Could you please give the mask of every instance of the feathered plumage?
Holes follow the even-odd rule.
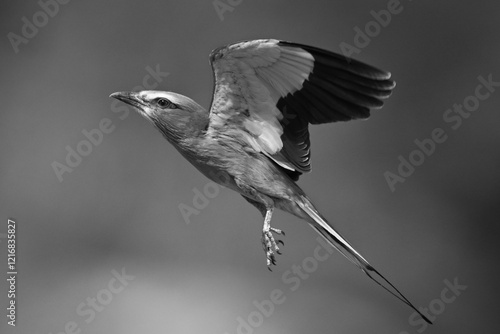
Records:
[[[216,49],[210,55],[215,81],[214,94],[209,112],[190,99],[176,93],[152,91],[113,93],[112,96],[132,105],[151,121],[185,158],[210,179],[239,193],[265,216],[262,237],[268,265],[275,264],[275,253],[280,251],[272,234],[283,232],[270,226],[273,210],[277,208],[288,212],[306,221],[341,253],[385,289],[411,307],[430,323],[395,287],[372,267],[333,227],[319,212],[295,182],[301,174],[311,170],[311,152],[308,125],[369,118],[371,109],[382,107],[384,99],[390,96],[395,84],[390,78],[391,74],[360,62],[325,50],[300,44],[270,39],[241,42]]]

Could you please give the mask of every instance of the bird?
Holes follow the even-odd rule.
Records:
[[[270,226],[274,209],[283,210],[305,221],[343,255],[379,285],[417,312],[426,322],[431,323],[399,290],[375,269],[334,227],[318,210],[296,182],[301,175],[311,171],[311,146],[308,124],[320,124],[369,118],[371,109],[380,109],[395,87],[395,81],[391,80],[391,73],[337,53],[308,45],[275,39],[258,39],[238,42],[214,49],[209,57],[214,76],[214,88],[210,109],[207,110],[188,97],[172,92],[149,90],[134,92],[116,92],[109,96],[132,106],[158,129],[163,136],[197,169],[211,180],[238,193],[261,212],[264,219],[261,241],[266,255],[267,268],[276,264],[276,254],[281,254],[279,246],[284,243],[272,234],[284,235],[283,230]]]

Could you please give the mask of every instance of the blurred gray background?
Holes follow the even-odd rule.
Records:
[[[312,139],[313,173],[303,176],[299,183],[325,216],[383,273],[417,306],[438,308],[434,326],[426,328],[408,323],[411,310],[374,284],[364,274],[335,252],[292,291],[281,275],[311,256],[317,244],[315,232],[296,218],[280,212],[274,215],[274,226],[286,230],[285,245],[272,274],[266,268],[260,238],[262,219],[258,211],[232,192],[222,189],[187,225],[179,210],[180,203],[193,206],[194,189],[202,190],[208,181],[175,151],[152,126],[130,108],[119,113],[108,94],[142,85],[149,68],[168,72],[157,89],[180,92],[208,108],[212,91],[212,75],[207,56],[213,48],[240,40],[270,37],[308,44],[339,52],[342,41],[354,45],[355,29],[375,20],[370,12],[386,9],[390,1],[215,1],[229,6],[220,16],[211,1],[73,1],[50,8],[53,17],[38,13],[44,9],[38,1],[2,1],[0,12],[1,41],[0,188],[0,270],[1,333],[259,333],[486,333],[498,328],[498,281],[500,169],[500,89],[494,92],[456,129],[442,119],[446,111],[475,93],[479,75],[500,82],[499,4],[493,1],[400,1],[400,10],[354,57],[391,72],[398,85],[383,109],[374,111],[370,120],[310,127]],[[397,173],[400,155],[407,159],[417,147],[413,141],[429,138],[435,128],[443,128],[448,138],[402,183],[397,183],[392,193],[383,173]],[[8,217],[17,220],[18,292],[17,327],[7,326],[6,235]],[[61,183],[52,166],[54,161],[65,164],[68,144],[74,150],[85,137],[82,131],[96,129],[103,118],[111,120],[113,128],[72,171],[63,174]],[[282,290],[286,299],[260,322],[254,303],[269,299],[274,289]],[[7,34],[22,36],[23,16],[31,23],[34,15],[40,25],[37,34],[14,47]],[[439,302],[447,279],[468,287],[450,304]],[[108,292],[114,270],[133,276],[118,294]],[[254,328],[238,329],[238,320],[253,316]],[[93,316],[88,301],[96,297],[103,302]]]

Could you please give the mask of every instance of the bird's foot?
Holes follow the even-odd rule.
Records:
[[[285,236],[285,234],[282,230],[275,228],[269,226],[268,228],[263,230],[262,235],[262,243],[266,256],[268,269],[271,271],[271,265],[276,265],[275,253],[282,255],[279,249],[278,244],[284,245],[283,240],[275,240],[275,239],[272,233],[276,233],[276,234]]]

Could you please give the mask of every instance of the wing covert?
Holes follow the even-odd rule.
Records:
[[[395,85],[390,79],[390,74],[360,62],[329,51],[296,43],[268,39],[241,42],[214,50],[210,56],[215,78],[215,86],[210,113],[209,132],[231,132],[242,137],[256,151],[265,154],[282,167],[295,181],[301,173],[310,171],[310,145],[308,123],[316,124],[357,119],[365,119],[369,117],[371,108],[380,108],[383,104],[382,99],[389,97]]]

